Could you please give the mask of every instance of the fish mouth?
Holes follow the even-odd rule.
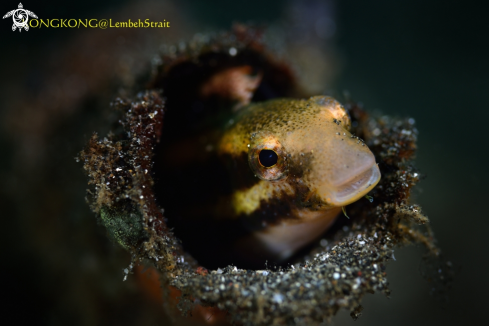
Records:
[[[372,167],[366,170],[361,173],[356,175],[340,185],[335,187],[334,195],[331,204],[337,206],[344,206],[352,203],[356,201],[367,194],[371,189],[373,189],[380,179],[380,171],[376,163]]]

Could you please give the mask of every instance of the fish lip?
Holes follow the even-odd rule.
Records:
[[[344,206],[354,202],[364,196],[379,182],[380,178],[380,171],[376,163],[374,165],[360,173],[350,178],[346,181],[339,185],[335,187],[336,189],[333,202],[334,206]]]

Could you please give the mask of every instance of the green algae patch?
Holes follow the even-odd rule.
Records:
[[[140,241],[144,241],[144,239],[148,237],[144,229],[142,214],[138,211],[134,211],[117,208],[111,208],[104,206],[100,209],[100,218],[102,223],[106,228],[109,236],[117,242],[121,246],[128,250],[132,247],[136,247]]]

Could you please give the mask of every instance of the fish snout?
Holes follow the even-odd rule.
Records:
[[[314,176],[315,183],[314,187],[322,201],[326,203],[329,207],[333,206],[338,207],[350,204],[358,200],[374,188],[379,181],[381,176],[380,171],[373,155],[369,148],[355,137],[341,136],[329,142],[327,150],[323,150],[315,159],[314,163],[316,172]]]
[[[353,175],[346,181],[341,184],[333,185],[329,204],[336,206],[344,206],[352,203],[358,200],[362,197],[366,195],[369,191],[373,189],[380,179],[380,171],[376,163],[372,165],[372,166],[361,172]]]

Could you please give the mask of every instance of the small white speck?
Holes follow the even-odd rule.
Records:
[[[275,293],[273,296],[273,301],[280,304],[281,303],[283,302],[283,298],[284,298],[282,294],[278,293]]]
[[[328,259],[329,258],[329,254],[327,254],[322,256],[321,255],[321,260],[324,261]]]
[[[336,280],[340,278],[340,274],[336,272],[333,274],[333,278]]]
[[[235,56],[237,53],[237,49],[233,47],[232,46],[229,50],[229,54],[232,56]]]

